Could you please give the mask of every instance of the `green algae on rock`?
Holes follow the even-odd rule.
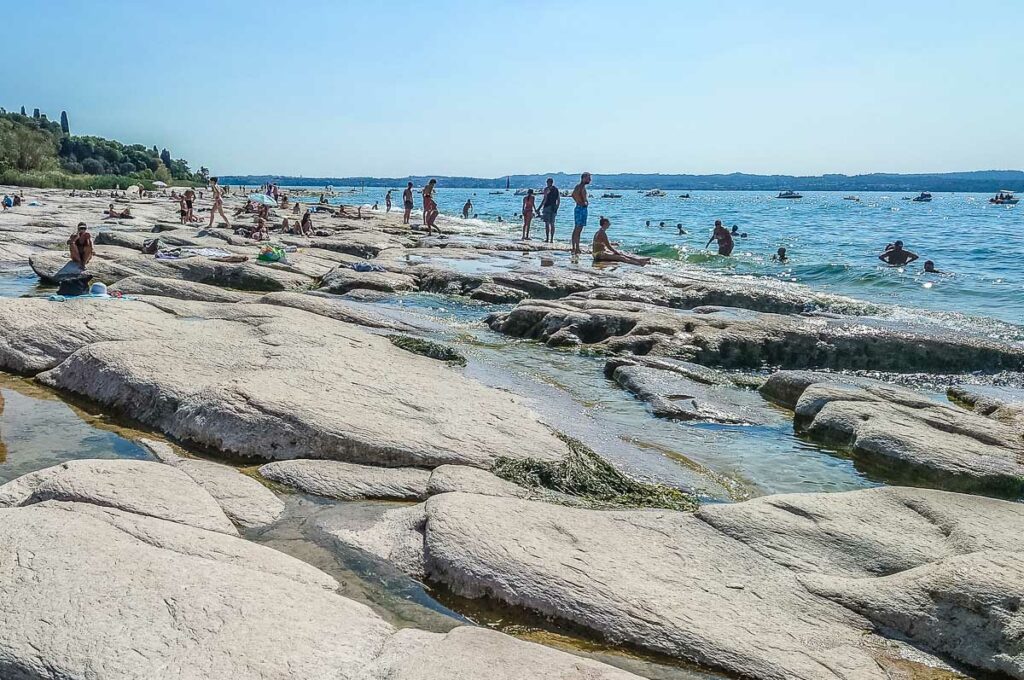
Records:
[[[410,352],[460,366],[466,366],[466,358],[460,353],[448,346],[429,340],[403,335],[392,334],[385,337],[395,346]]]
[[[690,494],[666,485],[641,482],[630,478],[617,470],[580,441],[561,433],[555,433],[565,443],[569,452],[562,460],[554,462],[525,458],[498,457],[492,467],[492,472],[501,478],[528,488],[543,488],[576,497],[596,507],[638,507],[661,508],[685,511],[696,511],[698,500]]]

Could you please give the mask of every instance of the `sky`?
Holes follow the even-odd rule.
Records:
[[[735,172],[800,174],[1015,169],[1024,166],[1021,2],[865,1],[694,2],[665,0],[604,1],[390,0],[386,2],[222,0],[159,2],[2,0],[0,107],[40,109],[54,119],[67,109],[73,132],[159,146],[217,174],[271,174],[331,176],[432,174],[495,177],[507,174],[563,171],[697,173]]]

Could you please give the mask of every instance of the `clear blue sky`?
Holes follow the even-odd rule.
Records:
[[[0,13],[0,107],[37,107],[54,117],[68,110],[74,132],[158,145],[220,174],[397,175],[424,173],[495,176],[519,172],[776,172],[800,174],[1019,168],[1024,165],[1024,43],[1020,2],[800,2],[566,1],[275,2],[249,1],[161,2],[11,0]]]

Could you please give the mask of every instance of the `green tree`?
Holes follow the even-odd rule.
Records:
[[[69,121],[66,111],[62,111],[60,121],[61,129],[64,135],[70,135]]]
[[[160,153],[160,158],[165,166],[167,166],[169,169],[172,168],[172,159],[169,151],[165,147]]]
[[[20,111],[20,115],[22,116],[26,116],[26,110],[24,106],[21,106]]]

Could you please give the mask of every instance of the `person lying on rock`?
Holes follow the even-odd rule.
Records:
[[[117,211],[114,207],[113,203],[110,203],[106,212],[105,218],[109,218],[128,219],[132,218],[130,208],[126,208],[122,211]]]
[[[71,235],[67,241],[69,248],[71,260],[78,264],[84,270],[93,257],[93,242],[86,223],[82,222],[77,225],[77,232]]]

